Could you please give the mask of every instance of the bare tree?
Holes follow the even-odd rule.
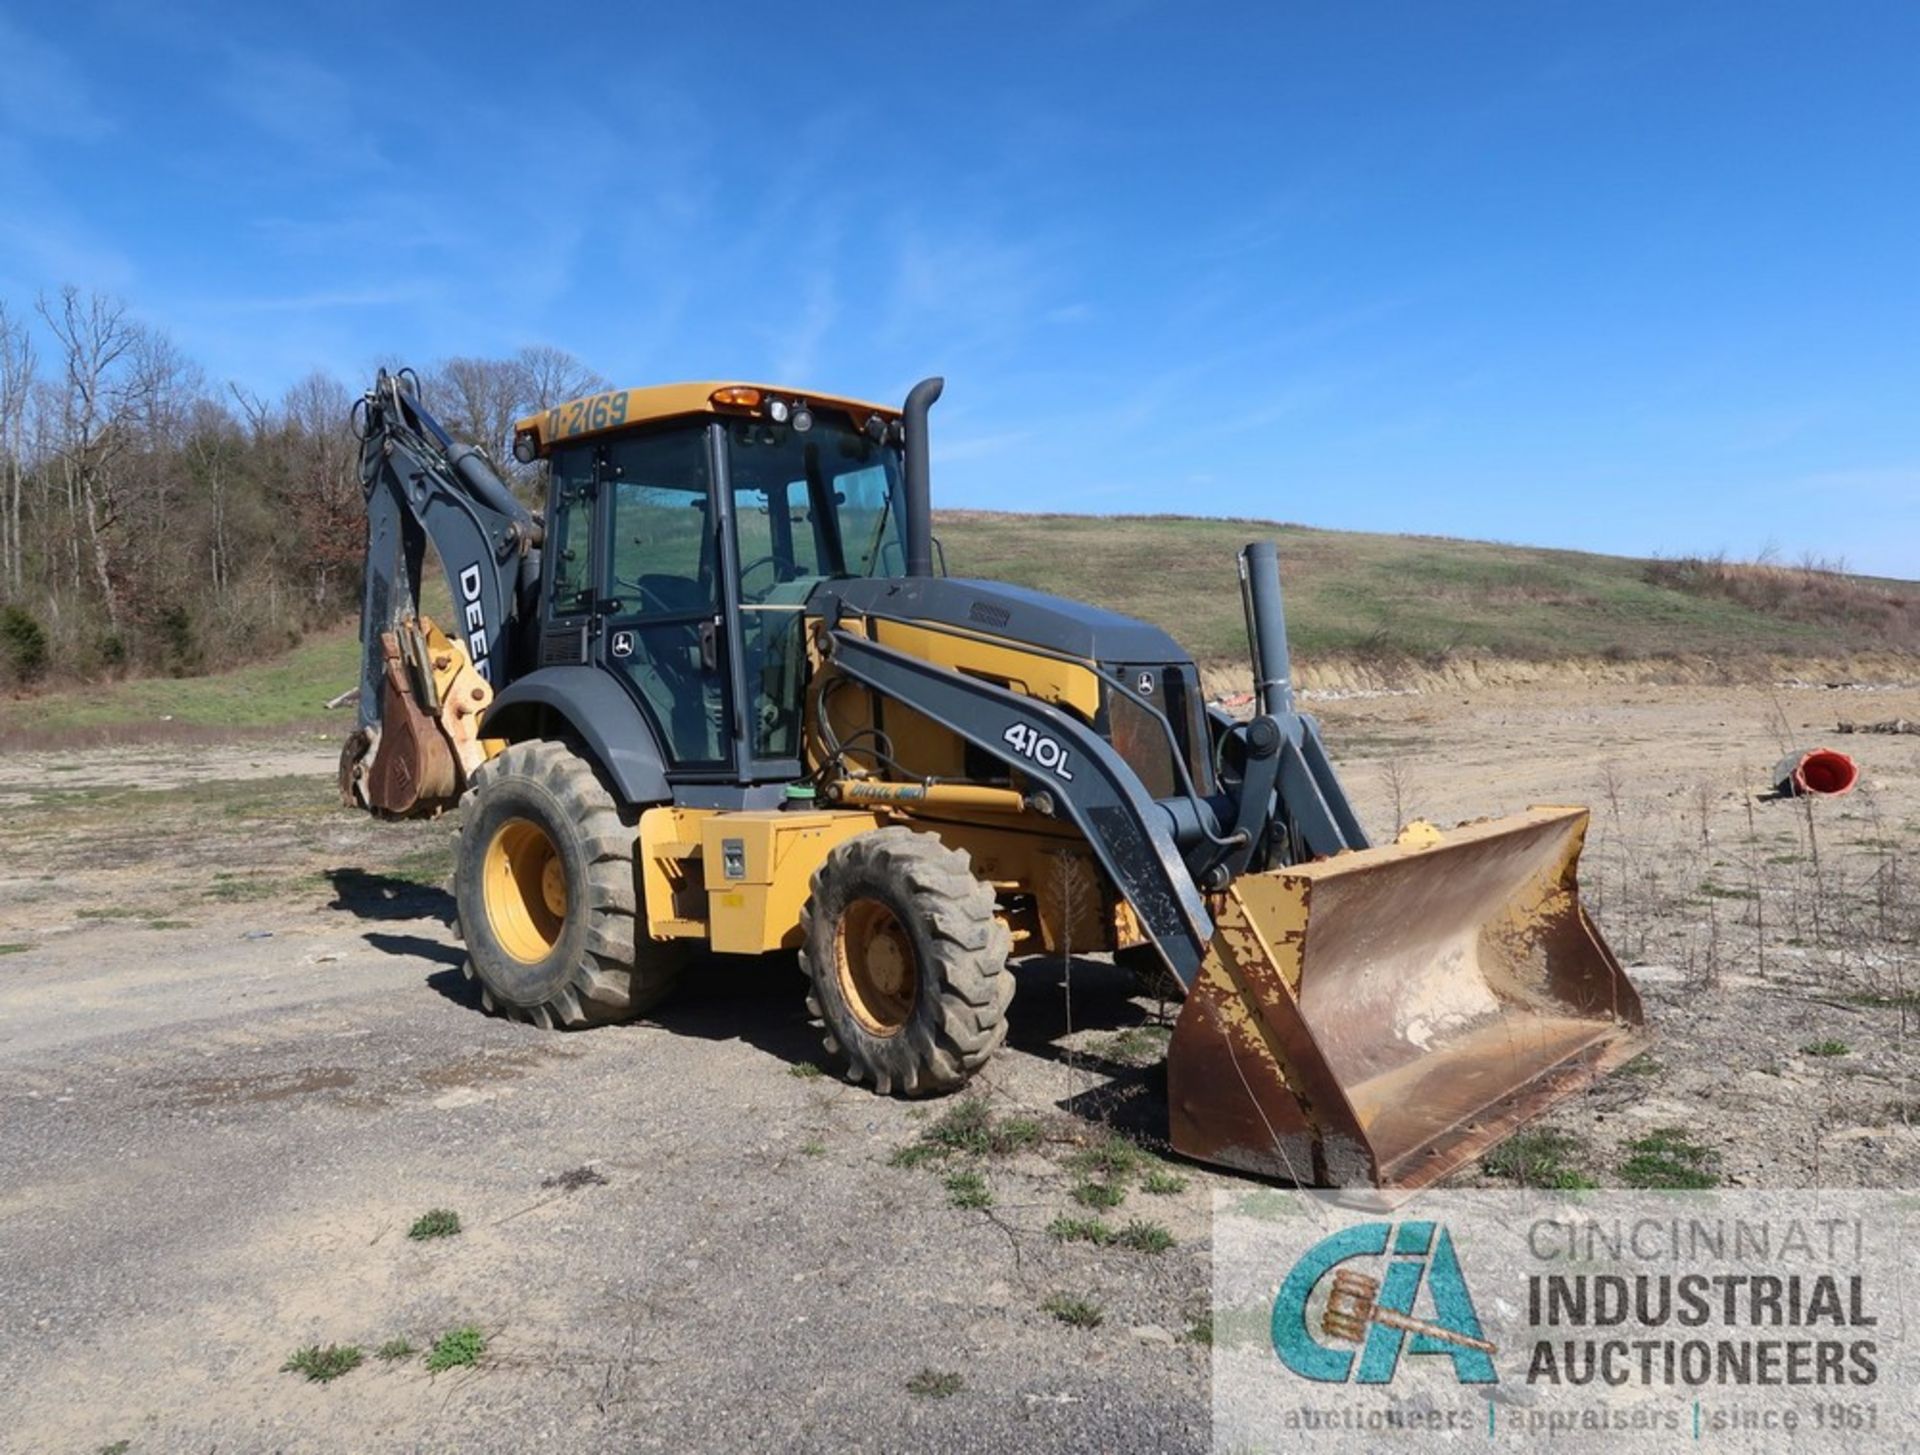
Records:
[[[95,293],[84,298],[72,285],[63,288],[57,304],[42,296],[37,306],[57,342],[63,374],[60,456],[70,514],[83,522],[93,573],[110,626],[117,634],[121,624],[121,605],[114,579],[111,534],[120,516],[113,466],[132,440],[127,418],[133,402],[126,364],[139,341],[140,330],[119,301]],[[80,532],[74,531],[77,556]]]
[[[513,425],[523,412],[526,391],[524,373],[513,360],[459,356],[442,361],[424,380],[429,408],[451,433],[481,447],[497,464],[509,460]]]
[[[609,382],[567,351],[549,346],[532,346],[521,349],[514,358],[523,373],[523,402],[526,413],[543,412],[563,402],[610,388]]]
[[[313,605],[323,607],[343,595],[341,587],[355,580],[364,558],[366,525],[356,445],[347,423],[352,400],[347,389],[333,377],[316,371],[292,387],[283,400],[282,413],[298,463],[288,474],[288,511],[298,527]]]
[[[25,486],[27,443],[27,412],[36,370],[35,353],[24,322],[10,316],[4,301],[0,301],[0,582],[9,596],[17,597],[24,591],[24,550],[22,530],[22,500]]]
[[[0,305],[0,603],[17,607],[41,629],[52,676],[90,675],[122,668],[187,672],[280,649],[353,608],[359,593],[366,524],[356,442],[348,427],[349,389],[318,372],[274,399],[236,386],[213,392],[194,361],[113,298],[70,287],[36,299],[36,312]],[[511,432],[518,419],[602,387],[602,381],[570,354],[536,347],[504,359],[454,359],[435,372],[426,391],[429,403],[453,431],[486,447],[514,485],[533,488],[542,472],[511,461]]]
[[[571,354],[549,346],[525,347],[510,359],[456,357],[444,361],[430,371],[425,381],[430,409],[453,434],[481,446],[511,482],[525,486],[539,475],[536,467],[523,466],[512,457],[513,429],[518,420],[607,387],[606,381]]]

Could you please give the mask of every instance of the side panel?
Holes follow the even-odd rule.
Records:
[[[798,948],[800,912],[809,895],[811,876],[831,850],[843,841],[878,827],[887,820],[877,813],[860,811],[789,812],[785,811],[754,811],[708,815],[700,825],[712,949],[724,953],[756,954],[777,949]]]
[[[514,739],[552,730],[556,718],[574,731],[606,772],[620,800],[631,807],[662,802],[671,797],[661,753],[649,722],[625,689],[601,669],[583,666],[557,666],[540,669],[514,682],[497,696],[481,727],[482,736]]]
[[[1089,723],[1097,718],[1101,700],[1100,680],[1088,666],[1005,642],[960,631],[877,618],[872,633],[874,640],[920,659],[977,677],[997,681],[1013,690],[1050,703],[1071,708]]]

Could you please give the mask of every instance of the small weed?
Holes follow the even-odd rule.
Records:
[[[409,1228],[407,1236],[415,1240],[429,1240],[453,1236],[461,1233],[461,1221],[456,1211],[436,1207],[421,1215]]]
[[[282,1372],[299,1373],[312,1382],[327,1383],[350,1372],[363,1362],[364,1355],[359,1346],[330,1344],[325,1347],[315,1344],[298,1349],[281,1367]]]
[[[1169,1250],[1176,1245],[1176,1238],[1165,1226],[1155,1222],[1135,1220],[1128,1223],[1113,1239],[1116,1244],[1134,1251],[1156,1255]]]
[[[921,1398],[944,1399],[957,1393],[965,1386],[962,1376],[956,1372],[943,1372],[924,1368],[908,1380],[906,1386],[909,1393]]]
[[[1062,1242],[1085,1242],[1100,1246],[1110,1244],[1115,1238],[1115,1231],[1101,1219],[1090,1217],[1073,1217],[1062,1215],[1054,1219],[1049,1225],[1047,1230],[1050,1236]]]
[[[183,929],[192,927],[191,922],[183,920],[159,918],[147,921],[147,928],[154,930],[162,930]]]
[[[153,913],[151,910],[122,907],[87,907],[76,910],[76,918],[83,920],[103,920],[144,918]]]
[[[1075,1186],[1071,1192],[1075,1200],[1086,1206],[1099,1209],[1109,1209],[1121,1205],[1126,1197],[1126,1190],[1116,1184],[1091,1180],[1086,1180]]]
[[[1238,1306],[1200,1312],[1189,1319],[1185,1333],[1188,1342],[1210,1347],[1239,1348],[1270,1346],[1271,1332],[1271,1307]]]
[[[1701,883],[1698,892],[1705,897],[1733,900],[1750,900],[1758,897],[1757,892],[1750,888],[1741,888],[1722,886],[1710,880]]]
[[[1658,1130],[1628,1144],[1629,1157],[1621,1164],[1619,1171],[1622,1182],[1628,1187],[1646,1189],[1702,1189],[1718,1185],[1719,1178],[1714,1165],[1718,1160],[1710,1150],[1691,1141],[1682,1129],[1667,1128]]]
[[[386,871],[389,878],[402,881],[424,889],[441,889],[452,878],[454,855],[451,843],[417,849],[402,856]]]
[[[1129,1176],[1138,1169],[1143,1160],[1140,1150],[1132,1143],[1118,1136],[1108,1136],[1101,1141],[1075,1154],[1068,1164],[1075,1170],[1088,1175],[1097,1175],[1113,1181]]]
[[[592,1186],[606,1186],[608,1179],[594,1167],[584,1165],[545,1179],[540,1184],[543,1189],[550,1190],[556,1189],[571,1193]],[[456,1216],[454,1231],[458,1231],[458,1220]]]
[[[1304,1211],[1299,1197],[1269,1188],[1258,1188],[1236,1197],[1232,1212],[1237,1215],[1267,1222],[1275,1222],[1302,1216]]]
[[[1846,997],[1854,1003],[1873,1008],[1894,1008],[1910,1010],[1920,1010],[1920,991],[1903,991],[1892,994],[1872,993],[1857,993]]]
[[[1658,1058],[1650,1053],[1643,1053],[1620,1068],[1619,1074],[1634,1077],[1649,1077],[1659,1074],[1664,1068]]]
[[[1036,1145],[1041,1139],[1042,1129],[1038,1121],[1027,1117],[1006,1117],[995,1126],[992,1151],[997,1155],[1004,1155]]]
[[[385,1342],[375,1352],[376,1357],[384,1362],[391,1363],[408,1358],[419,1352],[409,1339],[402,1337],[396,1337]]]
[[[1099,1328],[1104,1321],[1104,1313],[1098,1304],[1086,1299],[1061,1293],[1054,1293],[1041,1304],[1042,1309],[1060,1322],[1071,1327],[1088,1329]]]
[[[1852,1049],[1848,1043],[1835,1039],[1824,1039],[1807,1044],[1801,1047],[1802,1054],[1818,1058],[1841,1057],[1851,1054]]]
[[[952,1206],[963,1209],[982,1209],[992,1206],[993,1199],[984,1177],[977,1171],[965,1170],[948,1174],[944,1184]]]
[[[488,1346],[486,1337],[477,1326],[468,1325],[441,1335],[427,1355],[426,1366],[430,1373],[439,1373],[456,1368],[476,1365]]]
[[[99,1447],[96,1455],[126,1455],[133,1445],[130,1439],[121,1439]]]
[[[980,1157],[1008,1155],[1037,1143],[1042,1131],[1037,1121],[1022,1117],[995,1118],[985,1097],[969,1097],[956,1104],[923,1132],[921,1141],[930,1156],[957,1154]],[[906,1160],[903,1150],[895,1154],[894,1165],[911,1166],[926,1158]]]
[[[789,1075],[797,1079],[809,1080],[821,1078],[824,1074],[823,1068],[809,1060],[792,1064],[788,1069]]]
[[[932,1143],[916,1142],[897,1148],[889,1158],[889,1165],[902,1168],[914,1168],[939,1159],[945,1155],[945,1149]]]
[[[825,1155],[827,1148],[823,1142],[816,1140],[811,1140],[802,1144],[799,1150],[803,1156],[812,1157],[819,1157]]]
[[[1597,1185],[1590,1176],[1569,1164],[1569,1159],[1582,1150],[1580,1144],[1566,1134],[1550,1128],[1520,1133],[1492,1151],[1482,1163],[1488,1172],[1511,1180],[1523,1186],[1561,1190],[1591,1189]]]
[[[0,956],[24,953],[33,947],[27,943],[5,943],[0,945]]]
[[[1123,1030],[1095,1044],[1093,1049],[1097,1055],[1128,1065],[1149,1064],[1164,1055],[1171,1035],[1170,1028],[1157,1025],[1144,1025]]]
[[[204,898],[222,902],[245,902],[275,897],[290,887],[290,882],[273,876],[256,874],[244,875],[223,872],[214,874],[214,880],[205,891]]]
[[[945,1112],[922,1136],[927,1143],[948,1152],[959,1152],[974,1155],[985,1155],[991,1150],[993,1118],[989,1104],[984,1098],[970,1097],[964,1099]]]
[[[1144,1191],[1149,1194],[1162,1196],[1178,1194],[1186,1189],[1189,1180],[1184,1176],[1162,1168],[1156,1168],[1149,1171],[1142,1184]]]

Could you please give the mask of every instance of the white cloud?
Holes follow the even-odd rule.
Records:
[[[385,164],[371,129],[361,123],[353,91],[345,78],[303,57],[286,51],[269,51],[235,45],[226,48],[229,70],[216,86],[217,94],[249,121],[271,136],[304,152],[303,161],[330,161],[343,167]]]
[[[30,34],[0,14],[0,100],[0,121],[17,133],[81,142],[98,140],[113,131],[112,123],[94,102],[81,73],[61,50]]]

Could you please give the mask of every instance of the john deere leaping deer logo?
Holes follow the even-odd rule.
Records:
[[[1296,1262],[1277,1293],[1270,1331],[1276,1354],[1289,1370],[1315,1382],[1385,1384],[1393,1379],[1403,1356],[1439,1355],[1452,1360],[1455,1381],[1468,1385],[1498,1382],[1492,1359],[1496,1347],[1486,1339],[1447,1228],[1428,1221],[1380,1222],[1352,1226],[1319,1242]],[[1364,1258],[1388,1260],[1380,1277],[1339,1265]],[[1309,1316],[1309,1304],[1325,1279],[1329,1282],[1317,1329]],[[1431,1316],[1415,1316],[1415,1305],[1424,1292]]]

